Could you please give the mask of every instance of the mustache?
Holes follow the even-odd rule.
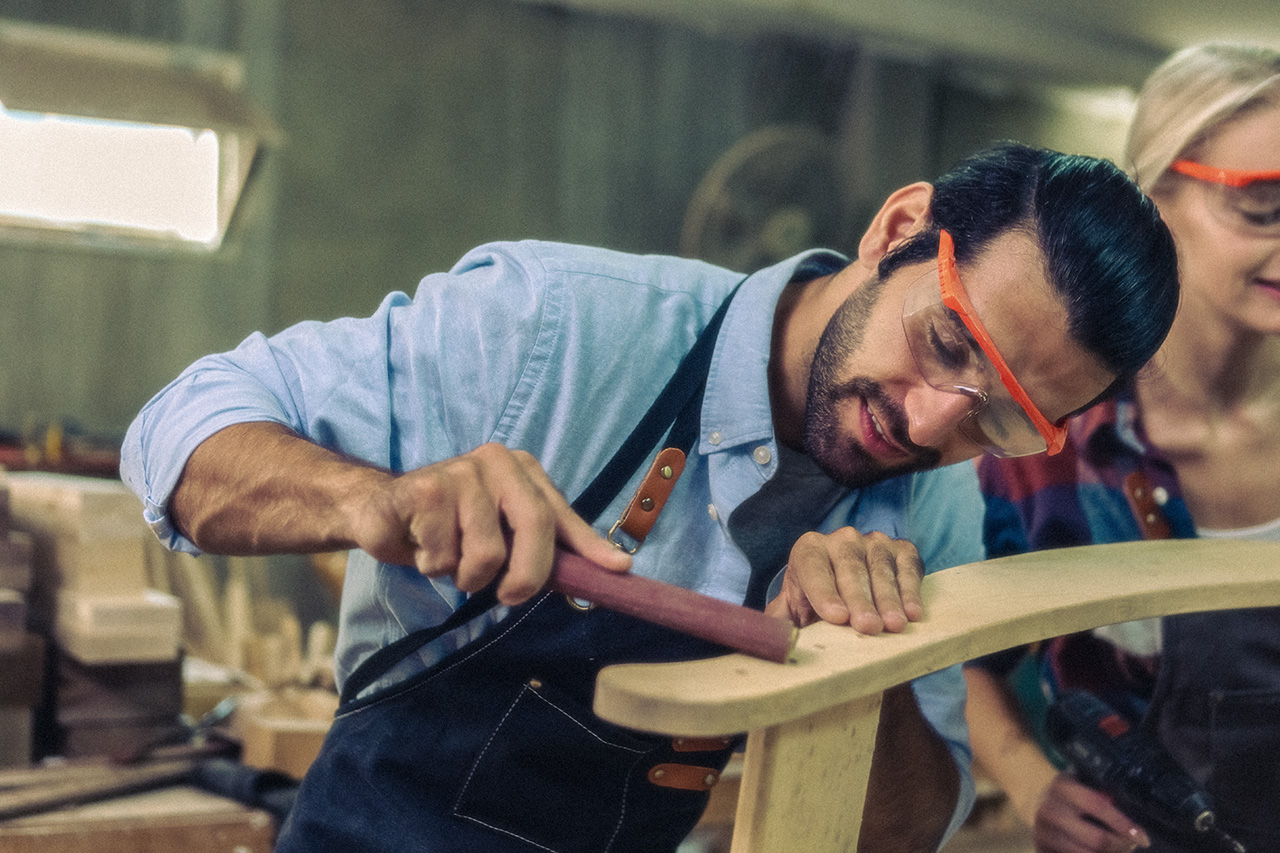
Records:
[[[864,378],[858,378],[835,385],[826,385],[820,394],[817,386],[812,387],[805,436],[805,450],[823,472],[834,481],[849,488],[864,488],[894,477],[938,466],[942,456],[938,450],[917,445],[909,439],[905,412],[891,399],[877,382]],[[909,458],[891,467],[883,467],[855,437],[845,435],[839,420],[840,403],[859,398],[876,407],[879,425],[886,435],[909,453]]]
[[[865,378],[857,377],[832,388],[833,399],[845,400],[855,397],[862,397],[874,409],[881,428],[896,443],[910,452],[927,455],[935,451],[917,445],[910,439],[906,415],[902,409],[884,390],[880,383]]]

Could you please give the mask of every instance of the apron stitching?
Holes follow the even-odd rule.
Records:
[[[453,815],[518,839],[550,853],[556,853],[555,848],[548,847],[513,831],[493,825],[473,816],[459,813],[459,805],[470,784],[476,770],[497,734],[525,695],[531,693],[584,730],[590,735],[608,746],[637,754],[637,762],[645,751],[611,743],[593,732],[565,710],[526,685],[504,713],[474,761],[453,808]],[[631,780],[631,773],[627,773],[621,798],[620,814],[608,844],[602,853],[607,853],[612,849],[625,818],[627,798]]]
[[[620,749],[640,755],[646,754],[647,750],[627,746],[609,741],[583,724],[579,719],[549,699],[541,695],[535,690],[526,686],[525,691],[531,692],[536,697],[553,708],[595,739],[612,748]]]
[[[460,790],[459,796],[454,805],[453,810],[455,816],[461,816],[458,811],[459,805],[472,779],[477,768],[498,732],[514,710],[524,693],[530,689],[526,685],[509,706],[496,726],[491,732],[483,747],[477,756]]]
[[[423,683],[428,683],[435,678],[468,661],[472,658],[482,653],[501,640],[508,634],[515,629],[549,598],[555,594],[548,591],[511,624],[506,626],[493,637],[469,654],[428,677]]]
[[[625,819],[627,807],[628,797],[631,781],[632,773],[628,772],[625,778],[621,801],[621,806],[619,816],[612,835],[603,853],[608,853],[612,850],[620,832]],[[636,761],[639,762],[639,756]]]
[[[463,819],[467,820],[491,830],[504,834],[510,837],[515,838],[542,850],[550,851],[548,853],[558,853],[555,849],[541,844],[526,837],[470,816],[464,815],[456,815]]]
[[[545,594],[512,623],[508,625],[503,624],[503,629],[488,639],[471,653],[419,682],[408,684],[401,682],[390,687],[400,687],[401,689],[389,692],[373,701],[337,715],[335,719],[349,717],[377,707],[408,692],[415,690],[486,650],[501,640],[511,631],[518,627],[520,623],[530,616],[546,599],[555,594],[550,592]]]
[[[583,724],[580,720],[558,705],[531,688],[526,688],[535,696],[564,716],[588,734],[605,745],[630,752],[636,754],[636,761],[632,766],[632,770],[648,751],[613,743],[606,739]],[[608,853],[612,850],[623,825],[625,821],[629,792],[633,773],[628,771],[624,779],[623,791],[621,795],[619,816],[609,841],[602,853]]]
[[[369,709],[375,708],[383,704],[415,689],[417,685],[407,684],[400,682],[389,687],[386,695],[378,697],[376,701],[371,702],[335,715],[335,720],[352,717]],[[399,688],[394,690],[390,688]]]

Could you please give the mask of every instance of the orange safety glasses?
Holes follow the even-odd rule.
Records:
[[[954,256],[954,243],[949,233],[943,228],[940,233],[939,262],[939,274],[944,304],[958,314],[996,369],[1003,384],[1011,396],[1021,407],[1044,440],[1048,454],[1053,455],[1060,452],[1065,443],[1067,432],[1066,428],[1052,423],[1042,414],[1016,379],[979,319],[962,285]]]
[[[960,432],[990,453],[1003,457],[1021,456],[1042,452],[1057,454],[1066,442],[1066,428],[1050,422],[1038,409],[1013,374],[979,319],[961,282],[954,256],[954,244],[947,230],[941,230],[936,279],[931,272],[909,287],[904,305],[903,320],[909,347],[925,380],[933,387],[973,397],[974,407],[959,424]]]
[[[1187,160],[1179,160],[1170,165],[1170,170],[1203,183],[1214,190],[1215,203],[1210,208],[1211,215],[1229,227],[1252,235],[1270,238],[1280,236],[1280,170],[1249,171],[1218,168]]]
[[[1197,179],[1236,188],[1245,187],[1257,182],[1280,181],[1280,170],[1251,171],[1226,169],[1211,167],[1191,160],[1180,160],[1173,163],[1170,168],[1174,171]]]

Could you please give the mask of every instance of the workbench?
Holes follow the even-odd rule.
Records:
[[[8,853],[105,853],[122,850],[131,853],[271,853],[274,844],[276,827],[270,814],[190,786],[179,785],[52,812],[0,822],[0,849]]]

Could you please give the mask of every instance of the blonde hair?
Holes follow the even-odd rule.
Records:
[[[1206,139],[1222,124],[1244,111],[1267,101],[1280,86],[1280,52],[1260,46],[1228,43],[1207,43],[1186,48],[1170,56],[1149,76],[1140,93],[1125,147],[1125,158],[1131,175],[1149,194],[1174,160]]]

